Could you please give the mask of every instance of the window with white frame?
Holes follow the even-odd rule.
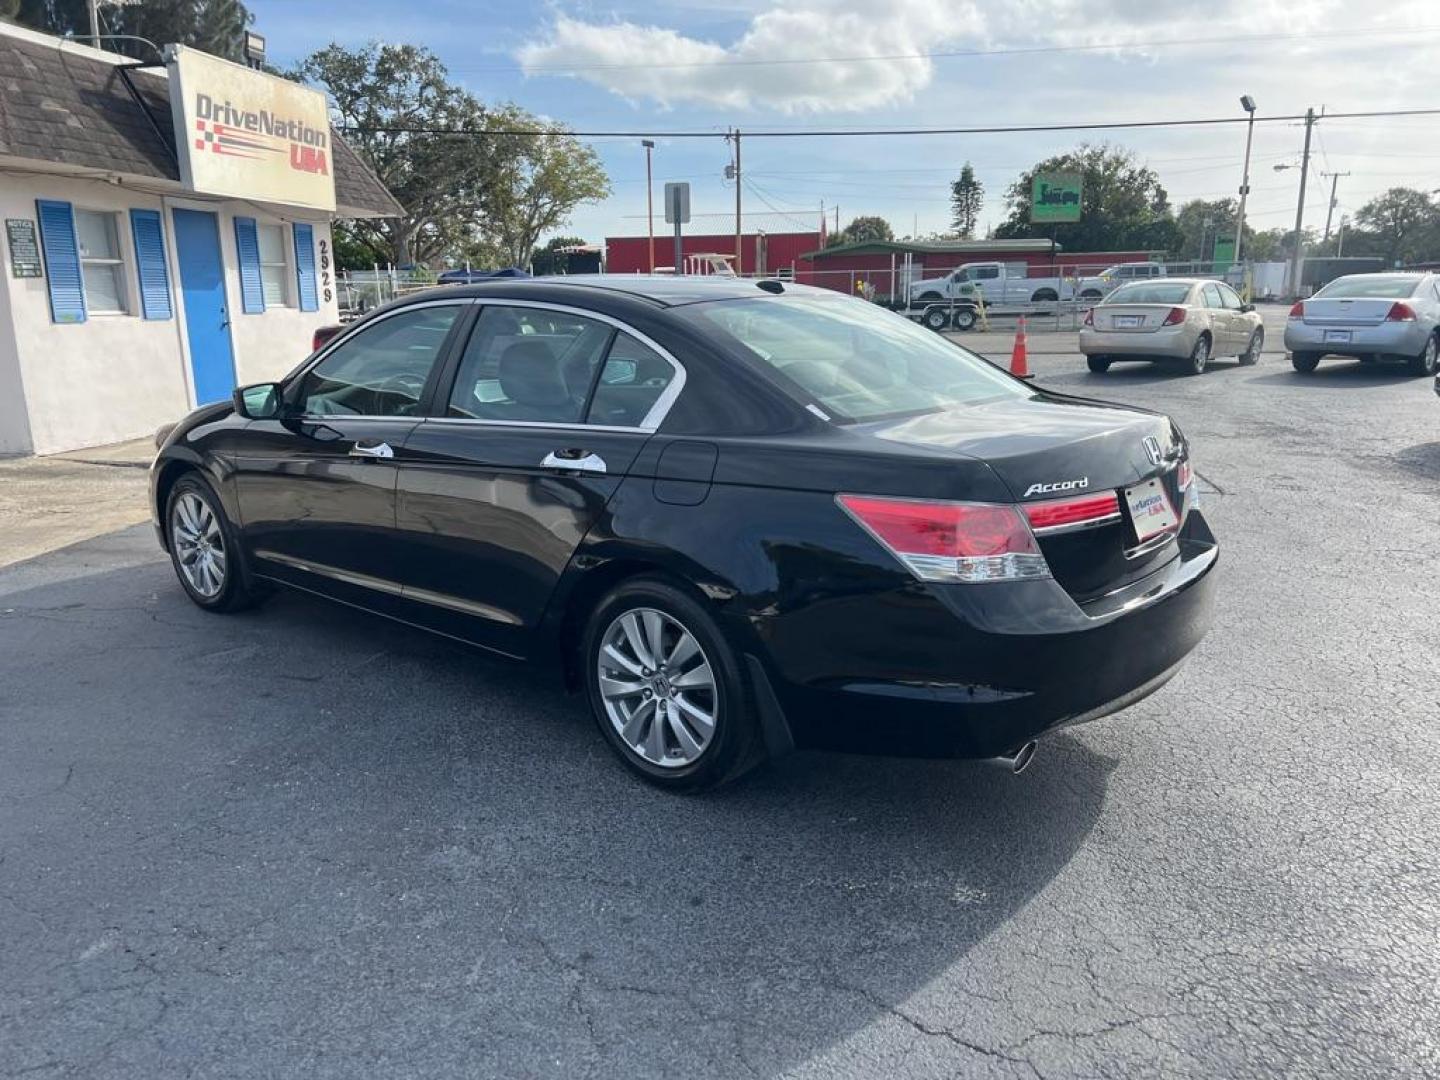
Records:
[[[115,213],[77,209],[73,213],[81,263],[86,307],[90,314],[128,314],[123,255],[119,238],[118,217]]]
[[[284,225],[257,223],[257,238],[263,294],[266,307],[287,306],[291,305],[290,282],[292,278]]]

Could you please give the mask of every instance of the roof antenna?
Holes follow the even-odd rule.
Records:
[[[778,295],[784,293],[784,287],[781,281],[770,279],[756,281],[757,287],[769,293]]]

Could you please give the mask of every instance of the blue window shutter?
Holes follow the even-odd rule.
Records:
[[[239,267],[243,312],[248,314],[263,313],[266,309],[263,292],[258,246],[256,219],[236,216],[234,220]]]
[[[72,205],[66,201],[36,200],[53,323],[65,324],[84,323],[86,319],[82,271],[75,231]]]
[[[296,263],[299,306],[302,311],[317,311],[319,307],[316,282],[313,228],[310,224],[296,223],[293,228]]]
[[[169,320],[173,314],[170,283],[160,213],[154,210],[132,209],[130,215],[135,249],[140,296],[143,315],[146,320]]]

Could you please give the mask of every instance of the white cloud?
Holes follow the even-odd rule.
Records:
[[[925,52],[950,43],[979,40],[971,28],[979,25],[977,0],[891,0],[886,4],[848,0],[819,4],[812,2],[780,5],[753,17],[743,35],[729,46],[698,40],[668,28],[623,22],[592,23],[561,15],[546,40],[519,49],[518,59],[527,74],[540,74],[546,69],[568,72],[633,101],[650,100],[667,107],[686,103],[728,107],[772,109],[786,113],[857,111],[907,103],[934,78],[934,61],[921,57],[897,60],[858,60],[841,63],[756,64],[756,60],[808,60],[824,57],[887,57]]]

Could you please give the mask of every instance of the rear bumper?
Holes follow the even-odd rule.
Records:
[[[1131,705],[1164,684],[1204,636],[1210,625],[1218,547],[1201,514],[1192,510],[1176,544],[1176,554],[1162,568],[1122,590],[1081,607],[1052,580],[912,589],[828,602],[817,616],[777,616],[758,629],[768,648],[775,690],[798,746],[905,756],[988,757],[1003,753],[1057,726],[1092,720]]]
[[[1139,358],[1187,358],[1193,349],[1199,332],[1198,328],[1181,325],[1173,327],[1163,327],[1150,331],[1102,331],[1091,328],[1081,328],[1079,340],[1080,351],[1086,355],[1132,356]]]
[[[1285,349],[1292,352],[1311,352],[1347,356],[1357,356],[1379,353],[1414,356],[1423,350],[1433,329],[1421,322],[1388,322],[1367,326],[1317,325],[1291,319],[1287,324],[1284,336]],[[1326,334],[1335,332],[1349,333],[1350,341],[1326,341]]]

